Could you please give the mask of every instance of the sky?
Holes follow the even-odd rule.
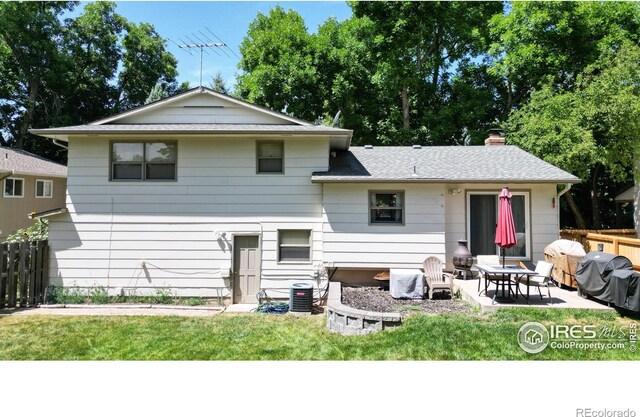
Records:
[[[351,16],[351,8],[344,2],[331,1],[317,2],[307,1],[263,2],[237,1],[216,2],[202,1],[191,2],[171,1],[118,1],[116,12],[135,23],[146,22],[153,24],[157,32],[168,41],[168,50],[178,59],[178,82],[189,81],[191,86],[199,86],[200,70],[199,50],[192,50],[191,55],[178,47],[175,43],[182,44],[181,39],[189,43],[187,36],[197,42],[193,34],[198,35],[204,41],[208,42],[200,32],[208,35],[210,39],[215,40],[207,28],[214,33],[240,57],[239,46],[247,32],[249,25],[259,12],[266,13],[278,4],[287,9],[294,9],[303,17],[309,31],[315,32],[318,26],[331,16],[341,21]],[[226,54],[210,52],[203,54],[203,84],[209,84],[211,77],[220,71],[229,88],[234,84],[239,58],[227,50]],[[84,6],[83,2],[73,14],[79,14]]]

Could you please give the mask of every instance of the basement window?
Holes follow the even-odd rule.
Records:
[[[115,142],[111,143],[111,180],[118,181],[161,181],[176,180],[177,176],[177,146],[176,142],[150,142]]]
[[[278,262],[310,262],[311,258],[311,230],[279,230],[279,239]]]

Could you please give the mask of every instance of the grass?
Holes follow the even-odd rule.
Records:
[[[636,360],[640,354],[628,350],[559,350],[548,348],[536,355],[527,354],[517,346],[516,336],[521,325],[529,321],[538,321],[547,324],[587,324],[599,326],[620,326],[628,331],[630,323],[638,320],[622,317],[611,311],[561,310],[536,310],[515,308],[490,314],[463,314],[413,315],[399,328],[366,336],[348,337],[330,333],[326,329],[326,317],[322,315],[308,317],[259,315],[234,315],[226,314],[205,318],[186,317],[110,316],[0,316],[0,360]]]

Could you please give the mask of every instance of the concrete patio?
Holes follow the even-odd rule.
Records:
[[[455,287],[460,290],[463,299],[479,306],[483,312],[495,311],[501,308],[523,307],[542,308],[567,308],[604,310],[612,308],[603,303],[579,297],[576,290],[562,289],[552,285],[550,289],[551,295],[551,300],[547,297],[547,288],[541,288],[543,296],[542,301],[536,287],[530,287],[530,305],[525,298],[519,294],[517,299],[512,295],[508,298],[514,302],[502,303],[496,301],[494,305],[492,301],[495,291],[495,284],[490,285],[487,293],[478,294],[478,278],[465,280],[459,279],[454,280]],[[521,284],[520,288],[526,295],[526,286]],[[481,284],[481,289],[484,290],[484,280]],[[512,290],[515,291],[515,284],[512,283]]]

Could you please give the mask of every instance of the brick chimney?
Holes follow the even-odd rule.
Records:
[[[485,146],[504,146],[505,144],[505,138],[504,138],[502,129],[498,128],[493,128],[488,130],[489,134],[488,138],[486,139],[485,140]]]

